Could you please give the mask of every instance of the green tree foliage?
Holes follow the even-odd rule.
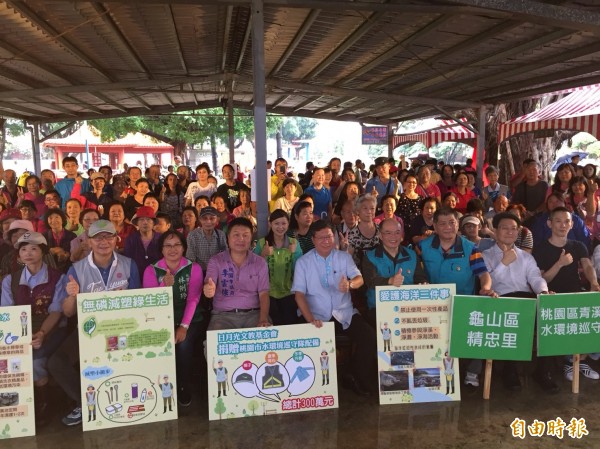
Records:
[[[289,142],[300,139],[302,140],[306,140],[314,138],[316,134],[317,121],[315,119],[300,117],[284,117],[282,125],[282,136],[285,141]]]
[[[225,406],[222,398],[218,398],[217,401],[214,411],[216,413],[219,415],[219,419],[221,419],[222,418],[222,414],[226,412],[226,410],[227,410]]]
[[[255,415],[256,410],[259,408],[259,403],[255,400],[250,400],[247,406],[248,408],[251,412],[254,417]]]

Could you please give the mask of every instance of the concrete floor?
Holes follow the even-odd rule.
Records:
[[[195,393],[193,405],[180,410],[180,417],[177,421],[82,433],[80,425],[70,429],[60,423],[61,413],[68,405],[59,397],[53,404],[57,411],[50,424],[39,430],[38,436],[2,441],[0,449],[77,449],[232,448],[252,448],[256,449],[279,448],[414,448],[459,449],[534,448],[565,447],[572,448],[600,448],[600,382],[582,378],[580,395],[570,393],[570,383],[559,377],[561,392],[555,395],[546,395],[532,380],[525,377],[523,390],[518,393],[506,392],[498,379],[493,383],[491,401],[481,399],[481,389],[464,391],[462,402],[379,406],[374,398],[364,399],[347,390],[340,389],[340,409],[334,410],[276,415],[208,422],[206,399]],[[529,424],[535,419],[546,421],[559,417],[568,423],[573,418],[585,418],[589,435],[579,440],[570,438],[566,432],[562,441],[548,435],[538,438],[527,436],[523,440],[512,437],[509,425],[516,417],[522,418]],[[600,368],[598,362],[592,362],[596,369]]]

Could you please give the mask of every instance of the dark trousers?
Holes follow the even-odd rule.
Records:
[[[80,404],[81,402],[80,377],[78,369],[79,355],[78,336],[77,329],[73,329],[62,344],[48,360],[48,369],[54,379],[64,391],[68,397]]]
[[[344,330],[339,322],[332,318],[335,324],[336,334],[348,335],[352,341],[354,349],[351,360],[352,373],[364,388],[375,392],[377,388],[377,353],[376,332],[366,321],[360,314],[354,314],[350,326]]]
[[[293,294],[282,298],[278,298],[270,297],[270,306],[269,313],[274,326],[283,325],[296,324],[299,322],[297,312],[298,308]]]
[[[189,390],[192,379],[193,367],[194,360],[199,361],[199,359],[194,357],[194,352],[197,345],[201,345],[206,337],[206,330],[208,323],[204,318],[202,321],[190,323],[185,340],[175,345],[176,363],[176,375],[178,388]]]

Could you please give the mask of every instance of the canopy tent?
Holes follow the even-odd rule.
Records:
[[[459,125],[455,122],[451,120],[436,120],[433,128],[428,129],[405,134],[397,134],[393,135],[393,149],[401,145],[408,143],[422,142],[427,148],[439,143],[449,141],[457,141],[467,143],[475,147],[476,134],[465,126]]]
[[[600,140],[600,83],[577,90],[560,100],[550,104],[545,107],[533,112],[500,124],[498,128],[498,142],[500,143],[514,135],[543,130],[573,130],[590,133]]]

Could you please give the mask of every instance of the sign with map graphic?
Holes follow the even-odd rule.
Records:
[[[318,328],[310,324],[303,324],[262,328],[219,330],[207,332],[208,396],[209,419],[213,420],[336,408],[338,407],[336,358],[334,324],[329,322]]]
[[[177,418],[176,380],[172,288],[154,288],[79,294],[77,298],[82,398],[83,431],[118,427],[173,419]]]
[[[376,306],[378,337],[377,345],[380,404],[413,403],[451,401],[460,400],[460,381],[458,360],[449,356],[449,343],[450,315],[452,300],[455,294],[455,284],[408,285],[400,287],[376,287]]]
[[[25,306],[9,306],[0,308],[0,440],[5,439],[35,435],[35,422],[33,378],[31,305]]]

